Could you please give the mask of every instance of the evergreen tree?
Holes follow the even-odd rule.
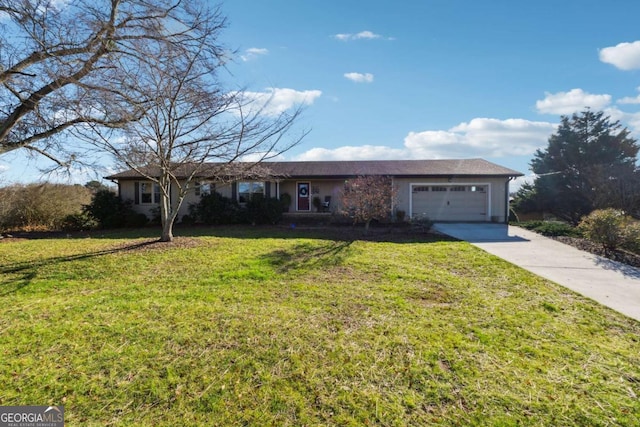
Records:
[[[598,208],[612,207],[629,209],[629,198],[634,199],[628,192],[622,197],[615,196],[611,191],[612,187],[621,188],[620,183],[637,178],[636,165],[636,157],[640,148],[636,140],[630,137],[630,132],[617,121],[613,122],[604,113],[587,110],[569,117],[563,116],[556,132],[550,137],[548,147],[543,151],[538,149],[530,164],[534,173],[538,175],[533,185],[536,190],[530,193],[537,199],[536,204],[558,217],[574,224],[578,223],[583,216]],[[634,186],[629,186],[629,191],[637,192]]]

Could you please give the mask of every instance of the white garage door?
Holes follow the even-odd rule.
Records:
[[[488,221],[487,210],[488,187],[484,185],[414,185],[412,189],[412,217],[425,216],[434,221]]]

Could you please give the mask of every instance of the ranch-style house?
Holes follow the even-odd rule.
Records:
[[[524,174],[481,159],[458,159],[454,160],[395,160],[264,162],[260,164],[260,178],[248,178],[253,174],[239,173],[235,178],[233,173],[221,174],[225,164],[213,163],[204,165],[192,180],[192,184],[180,209],[179,218],[188,213],[188,204],[197,203],[202,195],[215,191],[242,204],[255,193],[270,197],[279,198],[286,192],[291,199],[289,212],[301,214],[316,212],[312,200],[317,197],[321,202],[321,212],[332,212],[336,210],[345,181],[359,176],[376,175],[388,176],[396,189],[397,199],[395,206],[390,207],[390,214],[401,210],[405,212],[407,218],[425,216],[434,221],[477,222],[493,222],[504,223],[508,221],[509,181]],[[106,177],[118,184],[120,198],[132,200],[136,211],[150,215],[153,208],[157,207],[160,199],[159,188],[137,171],[129,170]],[[186,179],[194,170],[188,165],[181,165],[174,172],[178,179]],[[243,170],[242,165],[235,164],[234,170]],[[149,176],[153,176],[150,168],[144,171]]]

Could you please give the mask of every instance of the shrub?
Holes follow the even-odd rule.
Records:
[[[246,205],[246,216],[248,221],[252,224],[276,224],[282,219],[282,205],[279,199],[273,198],[267,198],[260,194],[254,194],[251,199]]]
[[[623,241],[622,246],[623,248],[638,254],[640,254],[640,222],[634,220],[630,220],[623,230]]]
[[[234,224],[239,222],[240,207],[237,202],[216,192],[214,192],[206,195],[203,195],[198,203],[189,205],[189,215],[196,220],[204,223],[210,225]]]
[[[236,224],[240,223],[261,224],[277,224],[282,218],[283,205],[282,201],[275,198],[267,198],[260,194],[253,195],[243,208],[236,201],[214,192],[210,194],[202,196],[198,203],[189,205],[189,214],[186,216],[188,221],[196,221],[211,225]]]
[[[126,222],[125,216],[130,212],[131,206],[125,203],[112,191],[103,189],[95,193],[90,204],[84,207],[84,211],[96,220],[100,227],[106,229],[124,227]]]
[[[196,221],[196,220],[193,216],[189,214],[184,214],[181,220],[181,224],[186,225],[194,225]]]
[[[563,222],[549,221],[543,221],[541,224],[534,228],[534,231],[545,236],[557,237],[558,236],[572,236],[574,237],[579,235],[579,231],[576,230],[576,228],[569,224]]]
[[[161,225],[162,220],[161,217],[161,209],[158,205],[157,207],[152,208],[148,211],[151,215],[151,219],[150,220],[148,219],[149,222],[154,225]]]
[[[97,227],[98,225],[97,221],[86,212],[79,212],[81,213],[72,214],[68,215],[64,220],[62,224],[62,229],[66,231],[83,231],[92,229]]]
[[[433,226],[434,222],[427,215],[421,214],[423,215],[417,215],[410,219],[412,227],[416,228],[425,232],[429,231]]]
[[[124,216],[124,227],[134,228],[138,228],[143,227],[149,222],[149,218],[145,214],[136,212],[132,210],[128,210]]]
[[[543,224],[545,222],[541,220],[533,220],[531,221],[527,221],[519,222],[518,221],[517,226],[524,228],[528,230],[535,230],[535,228]]]
[[[545,236],[555,237],[562,236],[579,237],[581,234],[581,230],[576,228],[569,224],[557,221],[550,221],[534,220],[532,221],[520,222],[516,224],[521,227],[535,232]]]
[[[91,191],[80,185],[46,184],[11,185],[0,189],[0,229],[9,230],[58,230],[62,228],[68,215],[81,213],[84,204],[89,202],[91,198]]]
[[[148,217],[142,213],[138,213],[133,210],[131,201],[122,201],[116,194],[109,190],[99,190],[94,195],[90,204],[84,206],[84,212],[94,218],[100,228],[107,229],[127,227],[137,228],[146,225],[149,221]]]
[[[291,196],[287,193],[284,193],[280,195],[280,200],[283,212],[288,212],[291,204],[292,200]]]
[[[579,225],[585,236],[590,240],[601,245],[606,251],[616,249],[630,240],[633,240],[633,236],[626,231],[627,229],[632,230],[630,226],[631,222],[631,218],[625,215],[622,211],[610,208],[606,209],[596,210],[583,218]]]

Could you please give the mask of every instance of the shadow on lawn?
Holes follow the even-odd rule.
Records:
[[[442,241],[456,241],[457,239],[444,235],[407,227],[372,227],[366,235],[362,226],[301,226],[295,227],[262,225],[262,226],[237,225],[223,226],[185,226],[177,225],[174,230],[174,236],[179,237],[215,237],[245,239],[280,238],[285,239],[316,239],[338,241],[369,241],[399,243],[430,243]],[[101,230],[67,233],[59,232],[37,233],[15,233],[14,237],[21,239],[82,239],[86,238],[99,239],[123,239],[160,238],[160,227],[145,227],[136,229]]]
[[[147,227],[142,229],[67,233],[22,233],[14,235],[15,239],[7,239],[6,244],[11,244],[9,240],[34,239],[135,239],[146,238],[143,242],[128,243],[96,251],[43,259],[0,266],[0,275],[17,275],[12,278],[4,278],[0,280],[0,297],[8,295],[28,286],[37,275],[39,268],[74,261],[93,258],[116,253],[140,251],[150,249],[167,249],[198,246],[184,243],[191,237],[214,237],[244,239],[260,239],[264,238],[287,239],[305,239],[324,240],[322,244],[302,242],[287,250],[277,250],[264,256],[267,261],[280,271],[286,271],[304,266],[311,267],[338,265],[344,257],[349,246],[355,241],[365,241],[403,243],[428,243],[457,240],[447,236],[428,233],[421,231],[414,232],[407,228],[396,229],[379,227],[371,230],[365,235],[362,228],[352,227],[305,227],[291,228],[272,226],[195,226],[195,227],[176,227],[176,244],[163,244],[158,241],[159,229]]]
[[[10,279],[0,280],[0,297],[8,295],[28,286],[37,275],[39,268],[74,261],[88,259],[111,254],[122,252],[139,250],[157,243],[156,239],[132,244],[113,247],[108,249],[71,255],[47,258],[39,260],[11,264],[0,266],[0,274],[17,274],[17,277]]]
[[[347,250],[353,242],[353,240],[345,240],[343,241],[329,241],[325,244],[319,246],[314,244],[304,243],[298,244],[287,250],[276,250],[265,255],[261,258],[268,262],[280,272],[284,272],[303,267],[321,267],[339,265],[347,254]]]

